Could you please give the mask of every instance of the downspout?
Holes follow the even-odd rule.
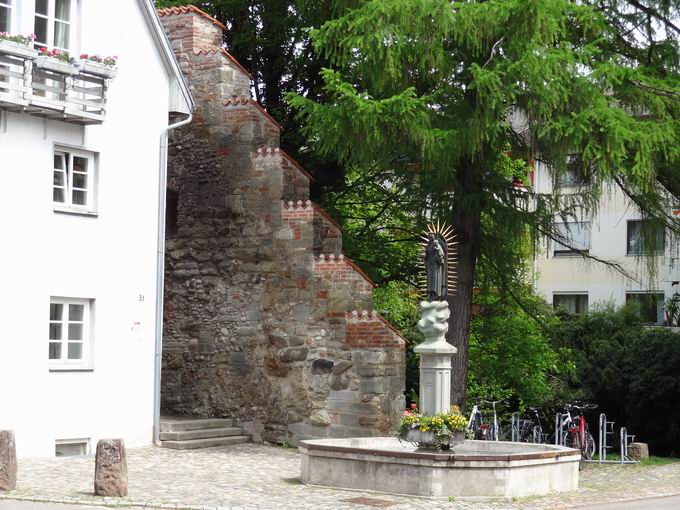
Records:
[[[154,444],[160,444],[160,411],[161,371],[163,328],[164,265],[165,255],[165,219],[166,203],[168,132],[192,122],[193,115],[189,113],[186,119],[169,125],[163,129],[160,139],[158,199],[157,256],[156,291],[155,334],[154,377],[154,413],[153,440]]]

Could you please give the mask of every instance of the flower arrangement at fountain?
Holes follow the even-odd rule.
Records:
[[[465,440],[464,432],[468,423],[467,418],[460,412],[460,408],[454,404],[448,413],[439,413],[432,416],[419,412],[416,404],[412,404],[410,409],[405,410],[397,431],[397,436],[400,440],[410,442],[422,447],[433,447],[439,449],[449,449],[456,442],[461,442]]]

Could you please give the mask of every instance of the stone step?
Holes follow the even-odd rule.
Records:
[[[179,417],[177,418],[161,418],[160,431],[163,432],[174,432],[206,429],[223,428],[228,428],[233,426],[233,420],[229,419]]]
[[[230,445],[246,443],[250,441],[250,436],[239,435],[237,436],[220,437],[212,438],[175,441],[161,441],[161,447],[175,449],[195,449],[213,447]]]
[[[161,432],[160,437],[162,441],[170,440],[171,441],[181,441],[199,439],[203,439],[223,437],[243,435],[244,433],[243,429],[236,427],[229,427],[225,428],[215,428],[168,432]]]

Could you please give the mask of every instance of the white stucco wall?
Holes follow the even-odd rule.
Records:
[[[587,293],[589,298],[589,308],[593,309],[598,303],[609,302],[619,305],[625,303],[626,292],[637,291],[651,291],[664,293],[666,299],[680,289],[679,285],[672,286],[672,281],[680,281],[680,252],[678,246],[667,232],[665,243],[665,254],[657,258],[657,273],[650,278],[645,258],[627,255],[627,221],[641,218],[640,213],[617,186],[612,185],[603,195],[597,212],[591,221],[591,241],[590,254],[618,264],[635,277],[629,280],[620,273],[594,261],[587,261],[579,257],[554,257],[551,243],[544,243],[535,263],[536,275],[536,288],[551,304],[555,293]],[[534,186],[538,193],[552,193],[552,178],[544,166],[537,164]]]
[[[103,125],[82,127],[19,113],[1,114],[5,117],[0,124],[0,173],[4,198],[0,201],[0,323],[0,427],[15,430],[19,456],[53,456],[56,439],[88,438],[92,449],[100,437],[122,437],[128,446],[146,445],[152,442],[154,375],[154,325],[159,147],[160,132],[167,125],[169,79],[136,0],[80,0],[77,27],[79,43],[74,51],[119,56],[118,75],[110,86],[107,117]],[[55,372],[48,368],[48,325],[50,296],[76,297],[94,299],[93,371]],[[52,200],[53,145],[66,144],[98,153],[98,216],[90,217],[54,212]],[[32,2],[24,1],[21,16],[27,29],[12,31],[31,32]],[[141,323],[132,331],[133,322]]]

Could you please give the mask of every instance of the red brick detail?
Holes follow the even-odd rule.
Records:
[[[252,75],[241,65],[239,61],[235,58],[223,48],[211,47],[213,48],[209,48],[195,49],[194,54],[198,56],[199,55],[215,54],[219,53],[224,56],[239,69],[247,76],[249,80],[252,80]]]
[[[335,254],[326,255],[322,254],[315,258],[315,263],[314,265],[315,271],[322,272],[324,277],[332,281],[347,281],[354,279],[355,275],[363,279],[372,288],[376,287],[375,283],[354,263],[343,255],[333,255]]]
[[[310,223],[313,219],[313,210],[310,201],[303,202],[299,201],[296,203],[291,201],[291,202],[283,202],[282,214],[283,223],[292,231],[292,239],[299,242],[302,238],[302,228],[305,223]]]
[[[281,132],[282,128],[278,122],[258,103],[250,98],[234,98],[227,100],[223,103],[225,107],[252,106],[254,106],[261,113]]]
[[[312,205],[315,213],[315,218],[322,222],[323,226],[321,230],[321,238],[342,238],[342,228],[330,215],[317,204],[313,203]]]
[[[221,30],[226,31],[227,27],[220,22],[203,11],[197,7],[193,5],[187,5],[185,6],[173,7],[161,9],[157,10],[160,17],[174,15],[192,13],[196,14],[209,21],[213,24],[221,29]]]
[[[286,153],[283,149],[276,147],[265,147],[257,149],[253,156],[254,158],[280,156],[285,159],[289,162],[303,174],[311,182],[315,182],[314,177],[302,167],[299,163]]]
[[[358,348],[390,348],[404,350],[406,341],[403,336],[378,313],[365,311],[360,312],[354,311],[345,314],[346,322],[346,333],[345,342],[349,347]]]

